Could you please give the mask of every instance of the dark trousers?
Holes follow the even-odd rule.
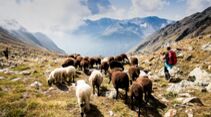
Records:
[[[166,66],[164,64],[164,67],[165,79],[168,80],[170,79],[170,74]]]

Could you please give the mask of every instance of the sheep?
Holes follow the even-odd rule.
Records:
[[[77,56],[76,59],[75,67],[78,68],[79,67],[80,69],[80,62],[82,61],[83,57],[79,56]]]
[[[122,54],[120,55],[122,58],[123,63],[129,63],[129,60],[126,54]]]
[[[93,68],[93,66],[96,62],[96,59],[92,57],[90,58],[89,59],[89,64],[90,68]]]
[[[144,90],[143,92],[143,86],[140,84],[136,82],[133,82],[130,88],[131,100],[131,107],[132,111],[134,107],[133,104],[133,100],[136,99],[134,100],[138,101],[138,117],[140,117],[140,107],[143,102],[144,102],[143,99],[143,94]]]
[[[80,111],[81,117],[83,117],[84,113],[85,108],[88,112],[90,109],[90,103],[91,91],[91,87],[83,80],[78,80],[76,83],[76,95],[80,109]]]
[[[119,92],[118,93],[118,88],[122,88],[125,89],[125,96],[126,98],[125,99],[127,100],[127,94],[129,87],[129,79],[127,73],[126,73],[122,71],[116,70],[118,71],[114,71],[110,73],[112,74],[109,76],[110,82],[109,80],[109,84],[112,79],[112,83],[117,93],[116,98],[117,99]]]
[[[131,66],[128,70],[129,80],[130,78],[130,84],[132,84],[132,80],[133,81],[137,80],[135,79],[138,78],[140,73],[140,69],[136,66]]]
[[[80,63],[81,70],[85,71],[84,72],[88,69],[89,65],[89,61],[85,59],[82,59]]]
[[[123,71],[124,69],[123,63],[122,65],[120,62],[116,61],[112,61],[109,65],[110,69],[117,68],[122,68]]]
[[[74,66],[75,66],[76,60],[73,58],[68,58],[63,62],[62,67],[66,67],[71,65]]]
[[[93,94],[95,94],[95,85],[98,91],[98,97],[99,95],[99,91],[100,85],[101,85],[103,81],[103,77],[102,73],[98,70],[93,70],[89,78],[89,81],[91,85],[93,88]]]
[[[134,57],[131,57],[130,60],[131,65],[135,65],[138,66],[138,58]]]
[[[122,63],[122,59],[123,60],[122,56],[117,56],[113,58],[115,59],[114,60]]]
[[[58,83],[60,84],[65,83],[69,83],[72,79],[72,82],[74,82],[74,78],[76,73],[76,70],[74,66],[69,66],[64,68],[60,67],[62,68],[57,68],[53,70],[50,74],[48,78],[48,85],[51,86],[53,84],[58,84]]]
[[[95,64],[97,65],[98,69],[101,63],[101,58],[100,57],[96,57],[95,59],[96,63]]]
[[[148,102],[150,97],[151,97],[152,89],[152,81],[147,77],[149,76],[145,76],[141,77],[139,76],[136,80],[136,82],[143,86],[143,89],[145,97],[144,97],[146,104]]]
[[[101,74],[103,71],[104,70],[105,75],[106,75],[109,68],[109,66],[108,62],[104,61],[106,62],[102,62],[100,66]]]
[[[114,57],[112,56],[108,58],[108,62],[111,63],[113,60],[114,62]]]

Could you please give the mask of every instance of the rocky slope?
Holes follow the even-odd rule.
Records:
[[[49,74],[49,72],[56,68],[61,66],[61,64],[64,60],[64,58],[48,51],[35,48],[25,47],[21,45],[0,43],[0,51],[1,51],[8,46],[11,53],[8,61],[0,54],[0,112],[0,116],[42,116],[46,117],[50,116],[55,117],[65,116],[72,117],[79,117],[80,115],[79,109],[75,95],[75,85],[56,87],[58,86],[48,87],[46,79]],[[174,80],[170,81],[171,82],[165,80],[162,74],[163,62],[160,55],[166,48],[162,48],[152,54],[140,54],[133,55],[139,58],[139,64],[143,69],[148,70],[150,79],[153,80],[153,98],[150,99],[149,104],[141,107],[141,115],[146,117],[193,116],[200,117],[211,116],[211,99],[211,83],[210,79],[211,67],[211,60],[210,56],[211,48],[210,40],[211,38],[208,34],[200,38],[192,38],[180,41],[176,43],[171,47],[177,52],[178,58],[178,62],[172,73]],[[87,114],[87,116],[91,117],[95,116],[104,117],[126,117],[130,116],[135,117],[137,116],[137,110],[131,110],[129,104],[125,104],[123,99],[124,91],[120,90],[121,94],[120,99],[116,100],[112,98],[115,97],[115,92],[112,84],[108,84],[108,76],[104,76],[104,80],[101,89],[101,96],[99,97],[93,95],[91,98],[91,110]],[[82,79],[87,80],[89,76],[80,71],[76,76],[76,80]],[[125,69],[128,69],[129,65],[125,65]]]
[[[184,39],[196,37],[200,35],[209,34],[211,33],[211,7],[209,7],[202,12],[196,13],[172,24],[168,25],[160,30],[154,33],[146,38],[136,47],[131,50],[132,51],[146,51],[151,52],[160,48],[166,45],[170,45],[173,43]]]
[[[3,40],[8,42],[10,39],[10,41],[13,40],[13,42],[17,41],[32,46],[40,48],[44,48],[50,51],[53,51],[59,53],[64,54],[65,52],[59,48],[58,47],[53,41],[44,34],[42,33],[35,33],[35,34],[28,31],[27,30],[27,29],[20,25],[17,21],[13,20],[4,20],[0,21],[0,32],[2,36],[0,41],[4,41]],[[7,35],[8,38],[4,38],[3,34],[4,35]],[[8,41],[6,40],[9,39]],[[4,34],[5,33],[7,34]]]

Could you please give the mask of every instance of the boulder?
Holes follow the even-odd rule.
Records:
[[[208,44],[202,45],[201,49],[205,51],[211,51],[211,43],[206,43]]]
[[[34,82],[29,86],[36,88],[37,89],[39,89],[42,85],[40,82],[36,81]]]
[[[177,112],[177,110],[175,109],[170,109],[165,113],[164,117],[175,117]]]
[[[211,93],[211,83],[209,83],[209,84],[206,88],[207,91]]]
[[[15,78],[10,81],[15,82],[21,80],[21,78]]]
[[[200,69],[202,68],[196,67],[194,70],[189,73],[189,77],[195,77],[195,81],[194,81],[197,85],[202,86],[208,86],[208,85],[211,81],[211,74],[210,74],[204,70]]]
[[[186,104],[193,103],[197,104],[201,106],[203,105],[202,101],[197,97],[189,97],[191,98],[187,98],[183,100],[182,104]]]
[[[185,111],[188,117],[193,117],[193,110],[191,109],[189,109]]]
[[[191,88],[195,87],[193,82],[187,81],[188,80],[183,80],[180,82],[175,84],[171,84],[167,89],[168,92],[173,92],[177,93],[182,92],[187,90],[187,88]]]
[[[23,71],[21,71],[20,74],[25,75],[30,75],[31,73],[31,71],[27,70]]]
[[[0,80],[2,80],[6,78],[2,76],[1,77],[0,75]]]

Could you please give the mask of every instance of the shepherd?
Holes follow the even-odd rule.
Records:
[[[167,48],[167,52],[162,54],[164,55],[163,61],[164,59],[164,68],[165,78],[166,80],[170,80],[171,76],[169,72],[173,67],[175,64],[176,66],[177,60],[176,54],[173,50],[172,51],[170,46],[169,45]]]
[[[3,53],[6,59],[8,60],[9,58],[9,51],[8,46],[4,51],[3,49]]]

